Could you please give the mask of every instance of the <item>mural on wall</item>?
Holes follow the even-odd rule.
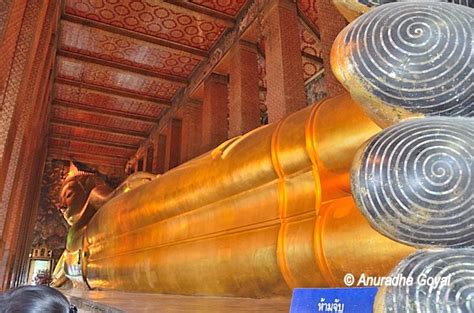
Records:
[[[326,97],[327,97],[327,94],[325,84],[324,73],[321,73],[321,74],[305,84],[305,89],[307,101],[308,106],[309,105],[313,104],[316,102],[321,100]]]
[[[259,98],[260,120],[260,125],[264,125],[268,124],[268,109],[266,103],[266,95],[267,89],[266,82],[265,75],[266,77],[265,61],[265,57],[262,51],[263,51],[262,44],[264,40],[260,40],[258,47],[257,62],[258,66],[259,88]]]
[[[319,36],[314,32],[312,27],[305,22],[302,18],[300,21],[300,28],[301,46],[303,66],[303,71],[305,82],[305,89],[307,104],[310,105],[326,97],[327,95],[324,79],[324,69],[322,55],[322,45]]]
[[[33,232],[33,240],[32,247],[45,246],[52,250],[52,258],[57,261],[65,248],[66,236],[68,230],[68,226],[59,209],[61,208],[59,197],[60,190],[63,179],[67,174],[69,170],[69,161],[49,160],[46,163],[42,181],[40,201],[35,226]]]

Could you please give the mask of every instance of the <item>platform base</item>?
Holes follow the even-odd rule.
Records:
[[[126,312],[136,313],[147,312],[151,312],[184,313],[188,312],[199,313],[220,313],[267,312],[275,313],[280,312],[289,312],[291,298],[259,299],[197,296],[186,296],[155,294],[116,292],[114,291],[88,291],[73,289],[68,290],[61,290],[79,310],[79,312],[105,312],[109,313]]]

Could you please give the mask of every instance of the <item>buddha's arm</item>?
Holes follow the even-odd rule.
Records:
[[[56,287],[61,287],[67,280],[67,278],[64,270],[65,260],[65,253],[67,252],[63,252],[53,272],[51,286]]]

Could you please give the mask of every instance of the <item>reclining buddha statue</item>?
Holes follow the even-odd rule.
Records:
[[[344,274],[386,276],[403,259],[419,248],[436,247],[472,248],[472,198],[467,191],[472,184],[472,120],[467,121],[472,114],[472,42],[463,20],[472,21],[473,9],[450,3],[389,3],[357,13],[352,12],[350,1],[339,1],[338,5],[350,19],[364,12],[341,32],[333,47],[331,63],[336,76],[347,89],[348,93],[313,104],[275,123],[263,126],[239,137],[228,140],[216,148],[159,176],[143,173],[134,174],[113,192],[98,178],[88,173],[75,173],[65,181],[60,197],[67,207],[63,214],[71,227],[62,261],[56,270],[56,285],[63,283],[66,277],[77,286],[99,289],[196,295],[256,297],[290,296],[292,288],[344,286]],[[442,189],[450,184],[457,190],[448,194]],[[451,142],[437,139],[445,130]],[[389,12],[402,12],[405,17],[399,18]],[[450,219],[453,214],[468,220]],[[439,231],[448,229],[444,236]]]
[[[269,125],[228,141],[213,150],[158,177],[140,173],[131,176],[113,193],[96,177],[83,173],[67,178],[62,191],[62,199],[68,207],[64,212],[66,220],[72,224],[64,257],[66,276],[76,284],[96,288],[182,294],[226,295],[260,297],[289,294],[292,287],[341,285],[345,272],[386,273],[413,249],[388,239],[374,231],[356,209],[350,195],[349,169],[356,150],[362,143],[380,130],[347,94],[298,111],[279,123]]]

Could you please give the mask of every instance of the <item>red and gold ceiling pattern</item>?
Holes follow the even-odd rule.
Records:
[[[78,140],[84,139],[110,143],[115,144],[126,144],[131,145],[138,146],[143,139],[144,138],[139,137],[107,132],[98,130],[73,126],[62,124],[52,124],[50,128],[51,136],[59,135],[74,138]]]
[[[145,135],[151,131],[154,125],[151,123],[146,123],[135,120],[130,119],[118,118],[112,115],[100,115],[96,114],[86,111],[72,108],[68,108],[60,106],[54,106],[52,112],[52,118],[67,121],[78,122],[87,124],[92,125],[101,126],[106,125],[111,128],[126,130],[143,133]]]
[[[163,112],[163,107],[155,103],[128,98],[78,87],[58,83],[56,86],[56,99],[63,101],[90,106],[92,107],[106,109],[111,111],[129,113],[156,118],[158,119]]]
[[[183,9],[177,6],[153,4],[145,0],[128,1],[108,0],[97,0],[93,1],[83,0],[67,0],[65,8],[66,13],[137,32],[157,37],[166,40],[207,51],[211,48],[222,34],[226,28],[225,24],[216,20],[208,19],[195,12]]]
[[[305,82],[311,79],[323,69],[323,64],[321,56],[322,54],[322,45],[320,40],[318,36],[311,31],[306,25],[304,21],[300,21],[300,26],[301,48],[302,53],[303,71]]]
[[[108,156],[127,157],[132,155],[134,151],[129,149],[125,149],[116,147],[112,147],[97,145],[93,144],[94,152],[95,154],[104,156]],[[91,145],[75,141],[63,139],[58,139],[52,138],[49,142],[50,146],[66,148],[71,150],[81,152],[90,150]]]
[[[314,25],[311,25],[317,29],[318,29],[318,13],[316,7],[316,1],[314,0],[298,0],[297,3],[299,10],[304,14],[308,21],[312,23]]]
[[[314,34],[303,26],[301,28],[301,48],[302,52],[306,53],[306,54],[321,58],[322,51],[322,47],[321,42]]]
[[[303,57],[303,67],[304,71],[303,72],[304,76],[304,80],[306,81],[310,79],[315,75],[321,70],[323,69],[323,64],[315,61],[311,58]]]
[[[86,26],[66,21],[62,21],[61,25],[62,29],[60,44],[60,49],[109,61],[111,61],[154,71],[158,73],[167,74],[187,79],[201,59],[189,53],[168,48],[140,40],[116,34]]]
[[[175,94],[178,89],[184,85],[162,79],[145,76],[137,73],[130,72],[115,68],[90,63],[82,62],[72,58],[58,57],[58,68],[57,77],[98,86],[122,90],[142,95],[150,96],[169,101]]]
[[[239,12],[242,8],[246,2],[246,0],[190,0],[190,2],[209,8],[222,13],[230,15],[235,17]]]

